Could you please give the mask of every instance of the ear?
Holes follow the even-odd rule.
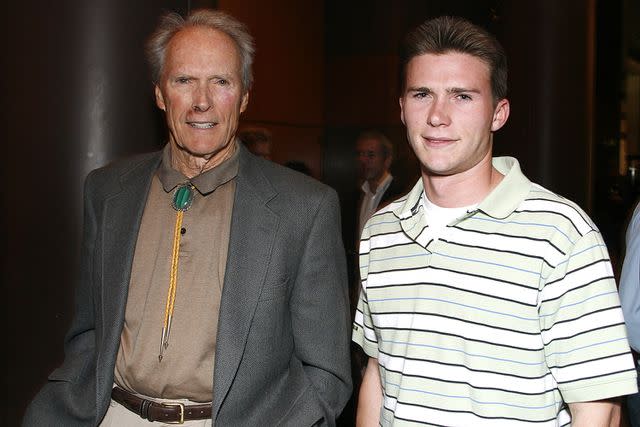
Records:
[[[242,96],[240,111],[241,113],[245,111],[248,105],[249,99],[249,91],[246,91]]]
[[[161,90],[157,84],[156,84],[154,89],[156,101],[156,104],[161,110],[166,111],[166,107],[163,95]]]
[[[510,110],[510,105],[508,100],[505,98],[498,101],[493,114],[493,119],[491,125],[491,131],[495,132],[501,128],[506,122],[509,116]]]
[[[405,117],[404,119],[403,102],[403,97],[399,97],[400,113],[401,113],[400,116],[402,122],[406,127]]]

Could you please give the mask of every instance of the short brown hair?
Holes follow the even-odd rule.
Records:
[[[406,79],[406,69],[409,62],[412,58],[425,54],[444,54],[450,52],[456,52],[468,54],[478,58],[488,65],[490,70],[490,80],[494,102],[506,98],[508,69],[506,55],[503,48],[494,36],[484,29],[473,24],[464,18],[447,16],[443,16],[428,20],[407,34],[403,43],[400,58],[400,86],[404,90]]]

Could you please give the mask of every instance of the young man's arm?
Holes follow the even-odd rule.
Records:
[[[382,389],[378,363],[376,358],[369,357],[368,362],[360,389],[358,399],[356,426],[361,427],[378,426],[379,422],[380,412],[382,404]]]
[[[619,401],[614,399],[607,399],[598,401],[569,403],[569,407],[572,417],[572,426],[577,427],[589,426],[590,427],[608,427],[619,426],[621,421],[621,406]]]

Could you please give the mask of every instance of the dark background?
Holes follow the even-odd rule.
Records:
[[[478,0],[355,1],[241,0],[212,1],[144,0],[25,1],[6,4],[4,16],[4,49],[1,65],[3,151],[0,220],[5,245],[2,257],[3,364],[1,425],[17,425],[30,398],[62,360],[62,340],[71,318],[81,224],[82,182],[88,171],[124,155],[161,148],[165,136],[162,118],[156,111],[142,51],[144,41],[163,9],[183,12],[199,6],[218,6],[248,24],[256,40],[255,84],[243,123],[268,127],[275,137],[274,160],[280,163],[291,160],[305,161],[315,177],[333,186],[342,195],[351,194],[356,184],[353,143],[358,131],[375,127],[388,135],[397,147],[393,174],[411,185],[419,173],[399,119],[397,79],[397,48],[403,33],[427,18],[443,14],[462,15],[496,33],[509,54],[511,115],[508,124],[496,136],[495,153],[517,157],[529,178],[577,202],[590,213],[605,236],[616,272],[620,267],[625,219],[638,193],[626,170],[637,162],[640,59],[640,4],[631,0],[500,1]]]

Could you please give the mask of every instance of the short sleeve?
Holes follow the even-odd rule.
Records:
[[[635,370],[627,339],[626,331],[612,269],[606,247],[599,232],[593,229],[577,240],[564,261],[557,265],[543,283],[540,296],[539,309],[540,326],[546,362],[566,403],[590,401],[633,393],[637,390]]]

